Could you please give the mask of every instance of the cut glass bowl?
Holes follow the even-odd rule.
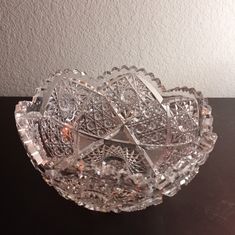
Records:
[[[174,196],[183,185],[187,185],[195,176],[198,172],[200,165],[204,164],[213,148],[217,138],[212,129],[213,119],[211,113],[211,108],[201,94],[194,89],[185,87],[166,90],[157,77],[141,68],[123,66],[119,68],[114,68],[95,79],[78,70],[65,70],[51,75],[42,87],[38,88],[36,94],[31,101],[22,101],[17,104],[15,111],[16,124],[22,141],[33,164],[41,173],[46,182],[57,190],[62,196],[88,208],[94,210],[106,212],[134,211],[143,209],[151,205],[156,205],[162,202],[163,196]]]

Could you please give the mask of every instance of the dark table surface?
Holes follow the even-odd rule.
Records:
[[[178,235],[235,235],[235,99],[208,99],[213,108],[214,120],[214,129],[219,137],[214,150],[211,154],[206,164],[201,167],[199,173],[193,181],[172,198],[165,198],[163,204],[155,207],[150,207],[145,210],[137,212],[116,214],[112,213],[103,213],[91,211],[78,206],[71,201],[63,199],[53,188],[48,186],[31,164],[22,145],[15,127],[14,114],[15,104],[20,100],[25,100],[25,98],[1,97],[0,101],[1,147],[1,199],[0,206],[1,216],[0,221],[2,234],[65,234],[116,235],[133,234],[156,235],[161,234]]]

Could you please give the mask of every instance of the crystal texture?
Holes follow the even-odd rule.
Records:
[[[38,169],[47,183],[55,188],[62,196],[88,208],[92,210],[107,212],[133,211],[143,209],[151,205],[156,205],[162,202],[163,196],[174,196],[183,185],[187,185],[195,176],[198,172],[200,165],[204,164],[213,148],[217,138],[212,129],[213,118],[211,112],[211,108],[201,94],[194,89],[185,87],[166,90],[158,78],[142,69],[138,69],[134,66],[130,67],[123,66],[119,68],[115,68],[96,78],[91,78],[85,73],[78,70],[66,70],[57,72],[49,77],[42,87],[38,88],[36,94],[31,101],[22,101],[17,104],[15,111],[15,118],[19,134],[30,158],[36,169]]]

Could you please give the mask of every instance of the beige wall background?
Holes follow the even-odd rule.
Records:
[[[35,89],[50,72],[65,68],[77,68],[86,72],[92,76],[97,76],[104,71],[124,64],[144,67],[147,71],[155,73],[168,88],[185,85],[201,90],[206,96],[215,97],[235,97],[235,0],[230,0],[0,0],[0,95],[7,96],[30,96],[34,94]]]

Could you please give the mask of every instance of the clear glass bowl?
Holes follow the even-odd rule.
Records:
[[[56,73],[50,76],[42,87],[38,88],[36,94],[31,101],[19,102],[16,107],[15,116],[18,131],[30,158],[36,169],[38,169],[47,183],[55,188],[62,196],[90,209],[105,212],[133,211],[143,209],[151,205],[156,205],[162,202],[162,196],[174,196],[182,185],[187,185],[198,172],[199,166],[205,163],[216,142],[217,136],[212,130],[213,118],[211,114],[211,108],[201,94],[194,89],[185,87],[166,90],[158,78],[142,69],[138,69],[134,66],[130,67],[123,66],[119,68],[115,68],[96,78],[91,78],[83,72],[68,69]]]

